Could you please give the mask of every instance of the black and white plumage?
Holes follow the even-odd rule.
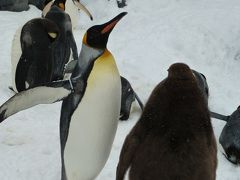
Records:
[[[12,71],[13,89],[17,92],[19,92],[29,88],[29,87],[33,87],[42,83],[46,83],[52,81],[54,69],[53,49],[55,48],[55,43],[58,38],[60,32],[58,26],[52,21],[47,19],[39,18],[28,21],[22,28],[18,29],[13,41],[12,48],[12,55],[11,59],[12,63]]]
[[[56,81],[18,93],[0,107],[0,122],[12,115],[20,111],[31,107],[38,104],[47,103],[52,103],[58,101],[63,100],[61,111],[60,124],[60,137],[61,147],[62,169],[62,180],[89,179],[94,179],[100,172],[108,159],[116,131],[120,112],[121,100],[121,82],[119,73],[114,59],[111,53],[106,48],[109,35],[117,23],[127,13],[121,13],[110,21],[104,24],[91,27],[87,32],[84,37],[81,51],[76,65],[69,80]]]

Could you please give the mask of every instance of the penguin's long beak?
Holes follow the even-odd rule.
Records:
[[[114,18],[108,22],[102,25],[103,29],[101,30],[101,34],[106,34],[111,32],[115,26],[127,13],[128,12],[124,12],[122,13],[121,13]]]
[[[80,2],[79,0],[73,0],[73,2],[78,8],[82,10],[89,16],[92,21],[93,19],[93,17],[87,8],[81,3]]]

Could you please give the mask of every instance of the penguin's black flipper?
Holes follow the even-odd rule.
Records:
[[[134,91],[129,81],[125,78],[121,76],[122,92],[121,106],[120,117],[121,115],[120,120],[126,120],[128,119],[130,114],[131,108],[132,103],[135,99],[136,98],[141,108],[142,109],[143,109],[143,105],[140,99]]]
[[[229,116],[227,116],[217,113],[210,111],[210,115],[213,119],[214,118],[225,121],[227,122],[229,118]]]
[[[138,95],[137,96],[136,92],[133,93],[135,93],[135,97],[141,109],[143,110],[144,106]]]
[[[146,130],[145,125],[142,120],[143,119],[140,119],[133,128],[127,136],[124,142],[120,153],[119,160],[117,167],[116,176],[116,180],[123,180],[125,175],[125,174],[131,165],[133,160],[134,160],[134,156],[139,147],[144,139],[148,131]]]
[[[5,119],[14,114],[18,112],[32,107],[39,104],[50,104],[61,100],[65,98],[70,94],[72,93],[72,90],[70,81],[66,80],[64,81],[58,81],[50,83],[49,83],[45,86],[40,86],[26,90],[16,94],[3,104],[0,108],[0,123]]]

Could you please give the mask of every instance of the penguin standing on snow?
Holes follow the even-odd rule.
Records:
[[[21,27],[16,32],[13,40],[12,47],[11,61],[12,63],[12,80],[13,78],[12,88],[14,91],[19,92],[28,88],[40,84],[36,82],[45,82],[56,80],[63,79],[64,73],[64,68],[65,64],[69,61],[71,52],[74,60],[78,59],[78,55],[76,43],[72,31],[71,20],[68,14],[64,13],[65,4],[65,0],[56,0],[45,18],[54,23],[55,23],[58,28],[58,36],[54,42],[54,47],[50,47],[48,43],[42,43],[44,42],[41,38],[46,32],[41,32],[37,30],[35,23],[31,20],[23,32]],[[51,63],[51,67],[47,73],[40,77],[42,73],[34,77],[31,78],[31,82],[25,83],[26,79],[26,72],[23,72],[30,67],[28,66],[25,67],[26,63],[22,63],[21,58],[22,58],[21,54],[28,58],[28,62],[36,61],[30,59],[40,59],[42,56],[47,57],[45,61],[41,61],[33,68],[43,69]],[[31,46],[25,46],[24,53],[19,49],[23,48],[24,40],[20,36],[26,37],[31,38],[35,38]],[[18,76],[17,70],[25,75],[23,76]],[[35,53],[31,52],[31,48],[35,48]],[[32,74],[36,74],[32,68]],[[44,62],[48,64],[40,64]],[[36,79],[37,76],[41,79]],[[48,81],[43,81],[44,78]],[[29,73],[29,77],[32,75]],[[35,31],[36,33],[32,33]]]
[[[230,115],[224,115],[214,112],[210,111],[210,114],[212,118],[220,119],[221,120],[226,121],[226,124],[223,129],[220,135],[219,140],[219,141],[223,148],[225,152],[225,156],[231,163],[236,164],[240,164],[240,106]],[[208,99],[209,93],[208,85],[206,79],[206,77],[202,74],[196,71],[192,70],[198,82],[198,84],[206,100],[207,103]]]
[[[19,92],[31,87],[38,85],[42,83],[50,82],[51,81],[54,68],[53,65],[53,56],[52,52],[54,48],[54,43],[57,39],[59,34],[59,29],[55,23],[47,19],[37,18],[29,21],[24,25],[21,31],[20,40],[22,53],[20,57],[12,57],[13,89],[14,90]],[[15,47],[18,43],[13,44],[12,53],[16,55],[18,50]]]
[[[240,106],[238,106],[238,108],[230,115],[223,115],[218,113],[212,112],[211,113],[211,117],[225,121],[226,121],[226,123],[220,135],[219,140],[219,141],[223,148],[225,152],[224,156],[232,163],[237,165],[240,164]]]
[[[177,63],[170,66],[168,76],[166,79],[156,86],[151,95],[147,103],[139,120],[126,138],[122,148],[117,169],[116,180],[123,180],[126,172],[130,166],[129,177],[130,180],[181,180],[215,180],[217,163],[217,148],[212,126],[207,105],[191,70],[187,65],[181,63]]]
[[[60,121],[60,136],[62,164],[62,180],[80,180],[93,179],[97,176],[104,166],[108,158],[116,132],[119,117],[121,102],[121,83],[120,76],[114,58],[107,48],[108,37],[115,26],[126,13],[122,13],[117,16],[105,24],[94,26],[87,30],[86,34],[84,35],[82,47],[77,64],[69,80],[58,81],[50,83],[45,86],[41,86],[20,92],[11,98],[0,107],[0,122],[12,115],[20,111],[38,104],[51,103],[58,101],[63,100]]]
[[[67,62],[68,62],[72,51],[73,58],[74,60],[78,59],[78,55],[76,43],[72,32],[72,26],[70,16],[66,13],[64,12],[65,8],[65,0],[55,0],[52,5],[50,11],[46,14],[45,18],[49,19],[56,23],[60,30],[59,38],[57,39],[53,54],[54,64],[53,63],[54,68],[54,72],[52,78],[52,80],[58,80],[63,79],[64,74],[64,67]]]
[[[136,100],[134,99],[136,99],[142,111],[143,109],[143,104],[138,96],[134,91],[129,81],[125,78],[121,76],[122,94],[121,103],[120,120],[127,120],[129,117],[131,110],[132,103]]]

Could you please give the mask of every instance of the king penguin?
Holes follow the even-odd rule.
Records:
[[[63,100],[61,111],[60,124],[60,138],[62,166],[62,175],[61,180],[91,180],[96,178],[104,166],[109,156],[116,131],[120,112],[121,100],[121,82],[119,73],[114,58],[106,46],[111,32],[120,19],[128,13],[123,12],[105,24],[93,26],[85,33],[80,54],[79,59],[69,80],[64,80],[52,82],[45,85],[29,89],[16,94],[0,107],[0,122],[12,115],[20,111],[31,107],[38,104],[48,104]]]
[[[160,82],[152,92],[146,104],[140,119],[132,129],[126,138],[120,154],[116,175],[116,180],[123,180],[128,169],[129,169],[129,180],[215,180],[217,164],[217,149],[216,142],[209,114],[208,106],[200,89],[198,83],[191,70],[186,64],[180,63],[174,63],[168,70],[168,74],[167,78]]]
[[[63,157],[65,168],[66,176],[68,180],[81,180],[94,179],[104,166],[109,155],[116,131],[120,111],[121,101],[121,82],[119,73],[114,59],[111,53],[107,49],[106,47],[109,35],[116,24],[127,13],[121,13],[110,21],[102,25],[94,26],[87,31],[83,38],[82,48],[77,66],[76,66],[72,75],[72,79],[77,78],[81,72],[84,72],[83,67],[87,66],[89,67],[87,71],[92,71],[88,77],[87,84],[84,96],[78,107],[74,107],[79,95],[70,96],[63,100],[63,105],[61,115],[60,125],[61,133],[61,145],[63,150],[65,146]],[[94,62],[87,60],[95,56],[94,54],[101,54]],[[73,111],[71,116],[71,113],[66,114],[65,109],[70,109],[69,112]],[[69,127],[65,126],[69,124],[63,120],[71,121]],[[62,179],[65,180],[64,178],[65,174],[63,169]],[[66,137],[67,133],[63,132],[68,130],[68,137]],[[67,114],[69,118],[65,118]]]

